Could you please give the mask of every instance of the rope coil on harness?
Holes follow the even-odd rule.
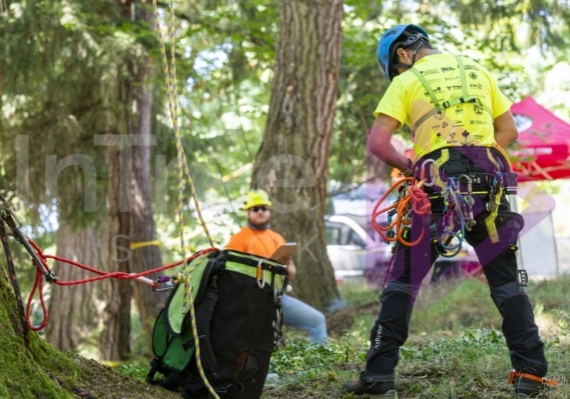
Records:
[[[411,177],[406,177],[393,184],[391,188],[379,199],[372,211],[372,224],[375,229],[386,242],[398,242],[407,246],[413,246],[420,242],[424,234],[423,230],[415,241],[410,241],[408,236],[411,223],[411,212],[421,215],[425,215],[431,213],[431,206],[428,196],[422,189],[423,181],[417,181]],[[398,188],[399,193],[399,199],[391,205],[382,209],[378,209],[381,204],[385,201],[389,194]],[[383,226],[378,223],[378,216],[388,211],[388,222],[386,226]],[[392,220],[394,213],[396,218]]]
[[[466,231],[470,231],[477,223],[474,216],[475,199],[473,195],[485,195],[485,208],[488,214],[483,221],[488,232],[491,242],[496,243],[499,239],[496,223],[500,206],[505,194],[516,192],[516,175],[507,171],[508,165],[503,164],[494,157],[489,148],[484,148],[471,157],[491,164],[488,172],[476,166],[450,164],[449,149],[443,148],[435,159],[429,158],[419,161],[413,169],[416,177],[408,177],[397,181],[379,201],[374,208],[372,222],[375,229],[387,242],[396,242],[408,246],[416,245],[423,237],[423,230],[415,241],[411,242],[408,236],[412,213],[420,216],[430,212],[430,200],[442,201],[441,218],[430,227],[431,243],[442,257],[454,257],[462,251]],[[399,196],[397,201],[389,207],[379,210],[380,205],[395,188],[398,188]],[[387,223],[381,226],[377,221],[378,215],[388,211]],[[424,192],[423,187],[428,188]]]

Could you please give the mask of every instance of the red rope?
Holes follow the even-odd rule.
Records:
[[[194,258],[213,251],[218,251],[218,249],[213,247],[202,250],[197,252],[185,260],[178,261],[158,268],[149,270],[139,273],[115,272],[105,272],[71,260],[57,256],[44,254],[37,244],[32,239],[26,238],[41,260],[46,270],[49,272],[49,268],[46,260],[51,259],[74,266],[98,275],[97,276],[79,280],[64,282],[54,279],[52,283],[62,286],[78,285],[110,278],[127,279],[135,279],[166,270],[191,262]],[[40,331],[48,324],[48,313],[43,294],[43,274],[37,267],[34,285],[29,296],[26,308],[26,321],[29,328],[34,331]],[[43,314],[43,322],[38,326],[33,326],[30,319],[30,312],[32,300],[37,290],[38,292]],[[153,283],[153,289],[158,287],[158,283]]]

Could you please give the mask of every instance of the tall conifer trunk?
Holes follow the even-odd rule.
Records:
[[[117,126],[118,140],[108,148],[109,186],[108,235],[109,253],[107,262],[111,271],[120,271],[128,273],[138,273],[162,266],[159,248],[155,243],[156,235],[151,190],[150,156],[152,143],[151,128],[152,93],[147,81],[152,69],[147,59],[129,59],[124,62],[124,72],[118,74],[118,88],[123,105],[117,112]],[[142,328],[143,347],[151,348],[150,340],[155,319],[164,301],[164,296],[157,294],[147,285],[131,280],[113,280],[108,283],[108,301],[105,311],[104,329],[101,335],[101,348],[104,359],[110,360],[127,359],[130,351],[131,337],[131,302],[134,294]],[[139,18],[150,22],[150,11],[140,7],[134,13]],[[121,2],[126,19],[131,16],[131,2]],[[143,245],[133,250],[131,244]],[[146,276],[151,279],[157,276]]]
[[[45,329],[46,339],[59,350],[66,352],[76,350],[79,345],[91,337],[92,332],[97,328],[99,317],[95,302],[92,293],[97,290],[96,284],[78,284],[70,286],[51,285],[50,299],[48,311],[49,321]],[[103,269],[103,256],[106,252],[105,243],[99,230],[87,227],[75,229],[69,225],[59,227],[56,235],[57,251],[57,256],[84,264],[99,270]],[[80,268],[60,262],[55,262],[53,269],[60,281],[76,281],[92,277],[92,274]]]
[[[337,96],[337,84],[340,59],[341,29],[343,0],[292,0],[282,2],[275,70],[267,122],[262,145],[257,155],[252,184],[255,188],[262,188],[269,192],[273,202],[272,226],[289,241],[296,241],[300,246],[294,258],[298,271],[293,293],[321,309],[327,309],[339,296],[335,282],[333,270],[327,258],[324,221],[330,149]]]

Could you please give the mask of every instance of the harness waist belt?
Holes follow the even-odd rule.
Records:
[[[448,147],[436,150],[419,159],[415,164],[413,172],[416,178],[426,180],[428,186],[433,183],[432,190],[426,188],[427,193],[438,191],[451,179],[456,179],[456,183],[460,183],[463,191],[463,186],[467,192],[467,181],[471,179],[471,192],[488,192],[492,186],[502,185],[508,194],[516,194],[517,180],[517,175],[512,172],[507,161],[499,151],[493,148],[480,146],[460,146],[456,147]]]

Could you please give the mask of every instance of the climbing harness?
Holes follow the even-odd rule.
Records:
[[[454,257],[461,251],[466,231],[471,231],[476,224],[473,210],[475,194],[488,196],[485,206],[489,214],[484,221],[492,243],[499,242],[496,221],[502,198],[506,194],[516,193],[516,178],[513,173],[499,171],[504,166],[493,155],[488,148],[471,149],[471,154],[477,160],[487,161],[492,168],[490,172],[479,171],[462,158],[450,148],[443,148],[432,154],[436,158],[421,158],[413,168],[413,177],[405,177],[397,181],[377,202],[372,213],[372,225],[386,242],[394,242],[407,246],[414,246],[420,242],[424,234],[422,229],[418,238],[412,241],[410,236],[411,222],[413,213],[419,216],[431,214],[431,200],[440,199],[443,205],[441,219],[430,227],[430,241],[442,257]],[[397,200],[389,206],[379,209],[389,195],[395,190],[399,191]],[[383,213],[387,213],[385,225],[378,222],[379,216]],[[525,280],[524,271],[519,269],[519,281],[522,285]]]
[[[421,187],[427,184],[424,180],[417,180],[411,176],[397,181],[380,199],[376,204],[372,212],[372,223],[374,228],[387,243],[396,242],[402,245],[411,247],[416,245],[423,239],[425,232],[421,230],[418,237],[412,242],[410,234],[412,215],[414,213],[419,216],[431,215],[431,203],[428,195]],[[430,238],[442,257],[454,257],[461,249],[465,230],[471,228],[474,224],[472,208],[474,201],[470,193],[466,195],[461,194],[456,187],[453,179],[450,183],[443,198],[445,206],[442,219],[444,227],[442,234]],[[379,209],[391,192],[397,189],[399,193],[398,198],[394,203],[387,207]],[[379,216],[387,212],[387,221],[385,225],[378,223]]]

